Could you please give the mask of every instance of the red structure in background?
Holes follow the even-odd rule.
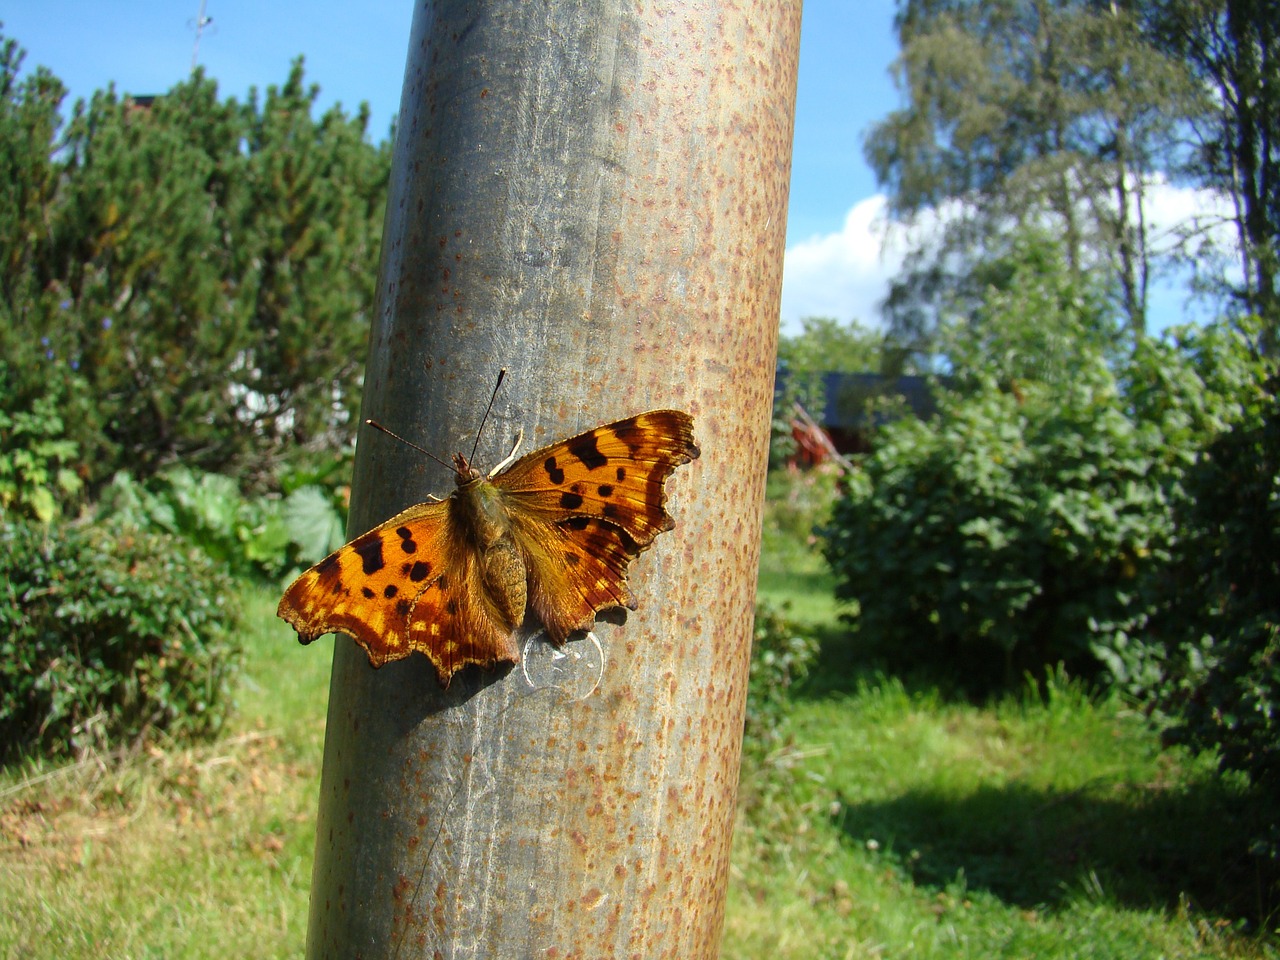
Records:
[[[796,450],[788,458],[788,466],[794,469],[809,469],[825,463],[835,463],[845,473],[855,468],[848,456],[870,452],[874,427],[882,425],[895,414],[891,413],[892,406],[873,411],[872,401],[877,398],[887,399],[898,398],[907,410],[923,419],[931,416],[935,408],[926,378],[918,376],[885,377],[877,374],[822,374],[825,410],[812,412],[794,402],[788,419]],[[785,370],[779,370],[775,391],[775,402],[781,402]]]
[[[795,444],[795,451],[788,459],[788,466],[809,469],[827,462],[834,462],[844,471],[853,470],[853,465],[839,450],[831,437],[799,403],[794,403],[790,422],[792,434]]]

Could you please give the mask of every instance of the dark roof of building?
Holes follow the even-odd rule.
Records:
[[[865,427],[868,401],[878,397],[890,398],[901,397],[911,411],[923,419],[931,415],[937,410],[928,378],[916,375],[892,377],[874,373],[846,373],[830,372],[822,375],[825,408],[821,411],[809,411],[823,427],[829,429],[854,430]],[[781,392],[787,374],[785,369],[779,368],[775,382],[775,395]],[[876,420],[884,420],[884,415],[877,412]]]

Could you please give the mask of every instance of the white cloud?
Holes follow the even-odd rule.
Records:
[[[886,296],[888,279],[900,269],[902,257],[901,244],[895,241],[887,244],[884,219],[885,197],[878,194],[859,202],[849,209],[840,232],[814,236],[787,249],[784,262],[781,313],[784,332],[796,332],[801,318],[812,316],[828,316],[844,322],[856,319],[867,325],[878,323],[878,303]]]
[[[1172,185],[1161,176],[1147,186],[1146,209],[1149,227],[1160,240],[1165,240],[1179,229],[1195,221],[1213,232],[1215,242],[1230,245],[1233,241],[1234,232],[1230,222],[1233,212],[1229,198],[1223,194],[1208,189]]]
[[[922,215],[910,230],[897,225],[886,228],[886,198],[878,193],[855,204],[846,214],[841,231],[813,236],[786,249],[780,310],[783,332],[798,333],[801,318],[824,315],[845,322],[856,319],[869,327],[880,324],[879,305],[888,291],[888,282],[899,270],[912,238],[938,230],[939,216]],[[1229,250],[1232,242],[1231,207],[1223,195],[1196,188],[1175,186],[1159,179],[1148,187],[1146,212],[1156,250],[1166,250],[1173,244],[1174,230],[1197,220],[1213,234],[1215,240]],[[1183,269],[1157,279],[1152,291],[1152,319],[1155,329],[1186,319],[1198,319],[1198,312],[1186,300],[1189,273]]]

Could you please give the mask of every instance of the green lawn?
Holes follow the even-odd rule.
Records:
[[[793,717],[795,759],[775,775],[791,787],[753,811],[761,822],[738,833],[725,946],[725,957],[1182,957],[1275,956],[1274,944],[1239,934],[1235,920],[1257,908],[1254,866],[1246,856],[1250,809],[1238,793],[1215,782],[1206,766],[1160,750],[1142,720],[1111,699],[1095,702],[1061,680],[1048,684],[1048,701],[1012,699],[984,708],[946,702],[930,690],[909,690],[896,680],[872,677],[800,702]]]
[[[331,644],[329,639],[301,651],[288,627],[274,618],[275,597],[253,587],[245,591],[247,665],[231,730],[216,744],[190,748],[155,748],[125,763],[94,761],[62,768],[29,766],[0,774],[0,955],[9,958],[259,958],[300,956],[304,942]]]
[[[829,576],[793,521],[771,507],[759,588],[762,598],[789,605],[792,618],[825,642],[818,668],[794,704],[790,748],[745,771],[723,952],[726,958],[999,957],[1275,957],[1277,941],[1248,931],[1241,919],[1265,912],[1265,886],[1243,851],[1251,813],[1241,794],[1213,779],[1207,765],[1161,749],[1142,719],[1115,699],[1093,699],[1061,677],[1043,684],[1040,693],[976,707],[869,671],[839,625]],[[327,642],[302,650],[274,616],[274,595],[246,589],[248,665],[231,731],[215,745],[157,748],[127,762],[9,769],[0,774],[0,955],[12,958],[255,958],[299,956],[303,947],[330,654]]]

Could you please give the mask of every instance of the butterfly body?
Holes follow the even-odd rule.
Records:
[[[485,595],[491,602],[494,620],[509,631],[514,631],[523,622],[527,604],[527,569],[515,539],[508,514],[503,504],[501,491],[476,471],[474,477],[463,481],[462,466],[466,461],[459,455],[459,487],[446,502],[457,515],[457,522],[476,545],[478,554],[477,560]]]
[[[329,632],[346,633],[365,649],[374,667],[420,650],[433,662],[444,687],[458,670],[472,663],[487,668],[520,660],[515,635],[532,613],[553,643],[562,644],[573,632],[591,629],[597,612],[612,607],[636,608],[625,579],[630,562],[675,523],[665,510],[665,482],[675,467],[699,457],[688,414],[661,409],[620,420],[526,455],[498,476],[485,477],[461,455],[454,456],[457,487],[446,500],[415,505],[358,537],[304,573],[285,592],[277,613],[295,627],[303,644]]]

